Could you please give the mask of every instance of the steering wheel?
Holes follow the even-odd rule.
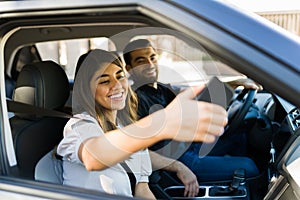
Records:
[[[228,116],[228,123],[226,127],[225,128],[224,136],[231,134],[237,131],[238,128],[242,122],[251,106],[254,100],[257,91],[253,89],[243,89],[233,101],[232,101],[227,110]],[[246,97],[246,98],[243,97],[247,96]]]

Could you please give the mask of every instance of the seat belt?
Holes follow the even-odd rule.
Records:
[[[5,101],[7,102],[8,111],[11,112],[18,114],[25,114],[30,115],[36,117],[52,117],[67,118],[71,118],[74,117],[70,114],[54,110],[43,108],[37,107],[32,105],[14,101],[9,100]]]
[[[72,118],[73,116],[69,114],[49,109],[37,107],[32,105],[14,101],[8,100],[7,99],[7,103],[8,111],[20,114],[25,114],[37,117],[51,117],[68,118]],[[125,162],[120,162],[121,165],[127,173],[128,176],[130,180],[131,185],[132,195],[134,196],[135,191],[136,179],[132,171],[129,167]],[[56,159],[61,159],[61,157],[56,154],[55,155]]]
[[[132,194],[134,197],[135,192],[136,178],[133,173],[131,169],[129,167],[125,161],[124,161],[120,163],[121,165],[127,173],[128,177],[129,177],[131,186]]]

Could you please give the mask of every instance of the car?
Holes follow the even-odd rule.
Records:
[[[121,53],[124,47],[129,41],[139,38],[146,38],[152,41],[158,49],[160,73],[159,80],[175,87],[184,88],[205,83],[212,77],[216,76],[223,81],[228,81],[246,77],[253,80],[264,88],[260,91],[247,90],[240,87],[234,90],[234,96],[228,109],[236,128],[248,127],[248,155],[255,163],[261,172],[259,176],[247,179],[234,174],[232,180],[225,180],[201,182],[198,199],[300,199],[300,139],[299,135],[300,115],[300,56],[300,39],[256,14],[245,12],[223,1],[211,0],[202,1],[182,0],[165,1],[129,0],[100,1],[94,0],[86,1],[74,0],[70,1],[0,1],[0,80],[1,104],[0,183],[0,197],[10,199],[130,199],[125,197],[107,194],[96,191],[62,185],[54,176],[47,177],[49,181],[36,180],[34,175],[36,167],[40,160],[58,144],[62,137],[63,127],[72,114],[72,92],[77,59],[82,54],[91,49],[100,48]],[[183,185],[161,170],[158,177],[149,184],[158,199],[183,199]],[[51,166],[42,166],[42,173],[46,174],[52,170],[60,170]],[[46,66],[45,71],[38,71],[40,65]],[[236,110],[232,111],[232,105],[238,105]],[[239,184],[232,190],[235,180]]]

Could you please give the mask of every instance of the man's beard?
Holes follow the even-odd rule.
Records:
[[[134,84],[134,88],[138,88],[144,85],[152,84],[156,82],[157,82],[157,76],[153,77],[144,77],[132,75],[132,80],[134,81],[133,86]]]

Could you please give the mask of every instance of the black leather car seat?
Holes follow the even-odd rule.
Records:
[[[15,116],[10,119],[13,139],[17,161],[17,167],[12,171],[12,175],[23,178],[34,179],[34,168],[38,161],[56,145],[57,145],[63,136],[63,129],[68,119],[66,118],[46,116],[33,116],[21,110],[19,113],[15,113]],[[59,110],[63,108],[69,96],[69,84],[68,79],[62,67],[52,61],[43,61],[25,65],[21,71],[18,77],[13,95],[13,101],[20,102],[38,107],[43,109],[54,110]]]

